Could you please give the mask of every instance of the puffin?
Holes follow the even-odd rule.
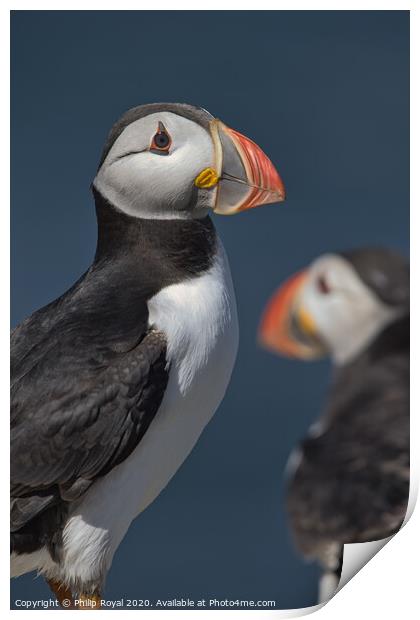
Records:
[[[401,527],[407,508],[409,489],[409,266],[403,256],[387,248],[369,247],[322,255],[308,267],[287,280],[273,296],[265,308],[259,328],[259,342],[269,350],[287,357],[306,360],[329,356],[332,362],[332,377],[322,414],[309,430],[307,435],[290,456],[286,469],[287,486],[286,507],[294,540],[302,555],[320,564],[319,603],[329,599],[337,589],[341,573],[344,544],[377,540],[390,536]]]
[[[119,119],[109,132],[92,186],[98,226],[96,251],[92,264],[65,294],[29,316],[11,334],[11,576],[18,576],[33,570],[43,575],[62,606],[100,608],[103,588],[115,552],[133,520],[157,497],[186,458],[222,400],[230,379],[238,347],[238,324],[234,291],[227,257],[209,214],[235,214],[248,209],[285,200],[284,185],[273,164],[255,143],[199,107],[174,103],[155,103],[132,108]]]

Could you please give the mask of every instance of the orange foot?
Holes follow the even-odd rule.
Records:
[[[60,605],[64,609],[74,609],[74,604],[72,592],[66,585],[59,581],[46,579],[47,582],[50,588],[56,597]]]
[[[83,593],[79,595],[75,602],[75,608],[81,610],[96,610],[101,609],[101,597],[100,593],[95,591],[94,593],[90,594],[85,594]]]

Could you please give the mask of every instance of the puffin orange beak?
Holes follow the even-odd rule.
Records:
[[[275,167],[258,145],[248,138],[223,124],[220,120],[215,119],[211,123],[210,128],[215,148],[215,169],[209,168],[201,172],[194,182],[199,187],[208,187],[217,186],[217,193],[214,208],[215,213],[222,214],[234,214],[261,205],[283,201],[285,197],[285,190],[284,185]]]
[[[270,350],[281,354],[287,357],[306,359],[313,359],[324,355],[325,349],[318,336],[315,322],[300,302],[300,294],[308,276],[307,271],[301,271],[290,278],[282,285],[269,301],[263,313],[259,329],[258,338],[261,345]]]

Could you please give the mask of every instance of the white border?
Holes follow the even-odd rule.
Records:
[[[355,615],[395,620],[396,614],[405,619],[417,617],[418,609],[417,592],[418,572],[417,555],[419,547],[420,518],[418,509],[403,529],[359,574],[324,607],[317,612],[317,617],[327,620],[353,620]],[[411,100],[412,144],[411,175],[412,181],[411,202],[414,206],[411,213],[411,265],[420,265],[419,233],[420,229],[418,178],[420,167],[418,151],[419,137],[418,111],[420,107],[419,95],[419,16],[414,3],[386,1],[321,2],[261,1],[257,3],[246,0],[232,2],[215,0],[209,5],[186,0],[177,2],[177,9],[215,10],[248,9],[257,10],[411,10],[411,66],[412,89]],[[81,2],[77,0],[71,3],[43,2],[36,5],[32,2],[13,2],[1,9],[0,36],[1,85],[9,84],[9,10],[137,10],[150,8],[150,2],[126,1],[115,3],[104,0]],[[0,269],[3,291],[9,290],[9,213],[7,207],[10,201],[9,176],[9,99],[4,86],[0,100],[2,127],[1,179],[2,199],[0,235]],[[1,436],[5,444],[0,453],[3,490],[3,498],[8,495],[8,402],[9,312],[5,294],[0,310],[2,322],[1,341],[2,420],[4,431]],[[412,510],[418,490],[420,452],[419,448],[420,426],[418,420],[419,402],[418,391],[413,381],[412,392],[412,464],[410,509]],[[216,614],[218,618],[226,617],[232,620],[250,613],[249,611],[188,611],[188,619],[201,618]],[[414,268],[412,278],[412,317],[420,316],[419,297],[419,270]],[[1,512],[1,549],[8,549],[8,505]],[[294,617],[299,610],[288,611],[255,611],[253,617]],[[5,586],[9,578],[8,556],[3,554],[0,563],[0,583]],[[0,609],[7,615],[18,615],[26,612],[9,610],[9,599],[4,586]],[[173,9],[173,2],[154,0],[152,9],[163,10]],[[419,344],[419,322],[412,320],[412,343]],[[142,612],[142,617],[158,619],[162,617],[163,611]],[[414,355],[412,362],[412,376],[419,377],[419,363]],[[130,611],[109,611],[110,614],[124,614]],[[177,617],[185,613],[181,611],[170,611]],[[316,609],[311,608],[301,611],[306,613]],[[32,614],[44,614],[41,610]],[[49,611],[53,615],[62,612]]]

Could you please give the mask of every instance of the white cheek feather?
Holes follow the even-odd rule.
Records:
[[[340,365],[348,363],[363,351],[385,327],[399,316],[399,310],[385,305],[368,286],[363,283],[350,263],[338,255],[324,255],[315,261],[311,268],[308,282],[302,291],[301,302],[314,319],[320,334],[327,344],[335,364]],[[324,295],[319,292],[316,285],[317,278],[321,275],[325,276],[331,287],[331,292]]]
[[[169,112],[163,112],[149,115],[134,122],[125,129],[115,142],[107,156],[94,181],[95,188],[118,209],[132,216],[153,219],[180,219],[192,216],[178,207],[179,205],[187,206],[194,187],[194,179],[205,168],[213,165],[215,155],[213,142],[209,132],[195,122]],[[148,150],[159,121],[163,122],[171,137],[172,145],[168,155],[159,155]]]

